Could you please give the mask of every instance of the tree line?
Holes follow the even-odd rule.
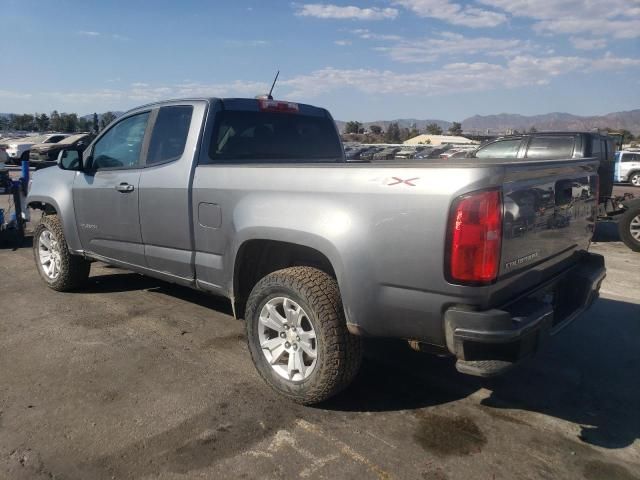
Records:
[[[92,132],[97,133],[103,129],[116,118],[115,114],[109,111],[99,116],[95,112],[91,119],[80,117],[75,113],[59,113],[56,109],[48,115],[46,113],[24,114],[11,114],[5,117],[0,117],[0,130],[5,131],[9,130],[14,131],[39,132],[51,131],[68,133],[81,132]]]
[[[367,132],[362,123],[355,121],[350,121],[346,123],[344,133],[349,134],[365,135],[369,137],[367,140],[373,142],[400,143],[424,133],[434,135],[443,135],[443,130],[437,123],[429,123],[422,132],[413,125],[409,128],[403,127],[402,129],[397,122],[390,123],[385,132],[380,125],[370,125]],[[449,135],[459,136],[462,135],[462,126],[460,122],[453,122],[447,131]]]

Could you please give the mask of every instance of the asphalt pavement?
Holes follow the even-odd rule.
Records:
[[[398,342],[368,342],[366,363],[354,384],[337,398],[316,407],[301,407],[277,396],[259,379],[249,358],[242,322],[233,319],[228,301],[96,263],[87,288],[74,294],[49,291],[36,272],[29,240],[19,248],[0,248],[0,479],[294,478],[421,479],[640,479],[640,256],[619,242],[614,228],[600,226],[592,250],[606,255],[608,270],[601,297],[590,311],[544,345],[539,353],[505,376],[487,382],[457,373],[452,360],[413,352]]]

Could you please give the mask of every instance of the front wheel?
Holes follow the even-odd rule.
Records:
[[[629,180],[632,185],[636,187],[640,187],[640,172],[635,172],[630,176]]]
[[[247,339],[253,361],[260,375],[277,392],[301,404],[315,404],[329,398],[348,386],[355,376],[362,362],[362,347],[360,338],[348,333],[337,282],[329,275],[317,269],[308,267],[293,267],[271,273],[257,283],[248,300],[246,313]]]
[[[90,271],[90,262],[82,257],[72,255],[68,249],[61,224],[57,215],[47,215],[42,218],[41,222],[35,229],[33,241],[33,248],[36,265],[40,275],[50,288],[59,291],[68,291],[76,289],[86,282]]]
[[[621,217],[618,223],[618,228],[621,239],[629,248],[636,252],[640,252],[640,206],[636,206],[628,209]]]

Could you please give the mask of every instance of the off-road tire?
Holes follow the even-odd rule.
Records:
[[[34,232],[33,239],[33,248],[34,258],[39,273],[42,279],[46,282],[48,286],[54,290],[64,292],[78,289],[85,284],[88,278],[90,270],[91,262],[77,255],[73,255],[69,252],[67,244],[60,221],[57,215],[44,215]],[[40,235],[46,230],[50,231],[58,242],[60,253],[60,274],[56,279],[52,280],[43,271],[38,252]]]
[[[631,234],[630,226],[633,219],[636,217],[640,216],[640,206],[637,206],[630,208],[623,214],[618,222],[618,229],[621,240],[633,251],[640,252],[640,242],[634,238]]]
[[[297,403],[308,405],[321,402],[335,395],[348,386],[356,375],[362,362],[362,343],[360,337],[352,335],[348,332],[340,294],[336,280],[321,270],[309,267],[292,267],[271,273],[259,281],[253,289],[247,302],[246,316],[247,339],[253,362],[262,378],[277,392]],[[285,296],[297,302],[305,311],[316,332],[317,362],[315,368],[308,378],[296,382],[285,379],[277,374],[266,359],[261,348],[258,334],[261,310],[270,299]]]

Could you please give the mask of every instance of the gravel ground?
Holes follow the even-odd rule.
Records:
[[[0,248],[0,479],[244,478],[515,479],[640,479],[640,255],[625,248],[609,225],[601,227],[592,249],[607,257],[608,273],[600,298],[589,312],[546,344],[539,354],[499,380],[483,381],[456,373],[452,360],[415,353],[394,342],[369,342],[365,366],[353,386],[332,401],[314,408],[298,406],[276,396],[260,381],[249,359],[242,323],[231,318],[228,301],[95,263],[89,287],[81,293],[60,294],[46,288],[37,275],[28,243],[20,249]]]

